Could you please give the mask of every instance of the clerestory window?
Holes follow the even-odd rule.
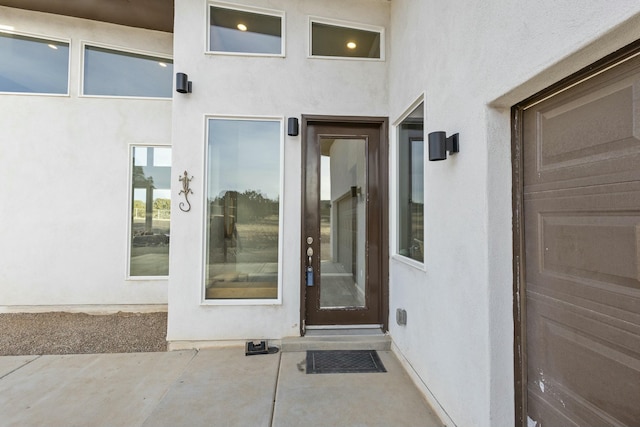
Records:
[[[376,27],[357,24],[352,24],[326,20],[318,18],[310,18],[310,57],[368,59],[384,59],[384,28]]]
[[[11,93],[46,94],[67,95],[69,83],[69,42],[47,39],[9,33],[0,32],[0,92]]]
[[[225,5],[211,4],[209,8],[209,26],[208,53],[243,54],[277,56],[284,56],[284,13],[275,11],[268,11],[253,9],[243,9],[231,8]]]
[[[83,95],[98,96],[157,98],[171,98],[173,87],[173,61],[169,58],[119,50],[85,44],[84,51]]]

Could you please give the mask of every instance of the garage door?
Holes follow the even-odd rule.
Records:
[[[527,107],[522,117],[524,228],[526,311],[526,406],[529,425],[554,426],[596,426],[623,425],[640,426],[640,57],[636,56],[582,82]]]

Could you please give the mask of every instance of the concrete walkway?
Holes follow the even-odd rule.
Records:
[[[243,347],[154,353],[79,355],[19,356],[0,357],[0,426],[9,426],[267,426],[443,426],[392,353],[388,351],[379,351],[380,357],[388,372],[369,374],[305,374],[305,352],[287,352],[269,355],[245,356]]]

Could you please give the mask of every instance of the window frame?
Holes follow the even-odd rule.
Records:
[[[79,67],[78,92],[78,96],[82,98],[101,98],[124,99],[153,100],[159,100],[164,101],[173,99],[174,82],[172,77],[171,97],[156,97],[129,95],[97,95],[84,93],[85,71],[85,55],[87,46],[110,50],[115,52],[119,52],[168,60],[173,64],[173,56],[159,53],[135,49],[127,48],[119,46],[83,40],[80,44],[81,54]]]
[[[361,61],[382,62],[386,62],[386,42],[385,29],[384,27],[367,24],[315,16],[309,16],[308,19],[307,44],[307,59],[321,59],[338,60]],[[313,23],[316,23],[363,31],[376,32],[380,34],[380,58],[349,57],[343,56],[330,56],[312,55],[312,44],[313,40],[312,35],[312,31]]]
[[[207,114],[204,117],[203,178],[203,192],[204,196],[201,213],[201,223],[202,229],[200,246],[202,250],[201,259],[200,306],[250,306],[283,305],[283,275],[284,235],[284,172],[285,166],[284,159],[285,139],[284,116],[262,116]],[[279,175],[279,218],[278,225],[279,229],[278,236],[278,259],[277,298],[273,299],[207,299],[206,295],[207,241],[207,202],[209,175],[208,161],[209,155],[209,142],[210,129],[209,120],[259,121],[267,121],[278,122],[280,126],[279,145],[280,152],[279,157],[280,166]]]
[[[423,122],[423,163],[424,167],[423,172],[423,199],[426,207],[426,170],[428,151],[428,144],[425,137],[426,107],[426,95],[423,93],[405,110],[393,124],[394,131],[393,132],[394,145],[393,154],[395,157],[394,165],[395,169],[394,177],[395,181],[394,186],[396,195],[393,199],[393,208],[392,213],[393,227],[392,250],[390,256],[393,260],[399,261],[420,271],[426,271],[426,254],[423,254],[423,261],[421,262],[409,257],[399,254],[399,242],[401,231],[399,226],[400,208],[399,192],[401,167],[400,163],[401,159],[399,154],[401,141],[399,137],[400,127],[412,112],[422,104]],[[426,209],[423,212],[423,247],[426,247],[426,234],[427,226]]]
[[[252,57],[267,57],[284,58],[286,55],[286,12],[282,10],[269,9],[229,3],[216,1],[207,1],[205,4],[205,47],[204,51],[205,55],[239,56]],[[210,30],[211,24],[210,20],[211,14],[211,7],[227,9],[235,11],[252,13],[262,15],[277,17],[281,19],[281,51],[279,54],[267,53],[238,52],[215,51],[211,49],[211,41]]]
[[[4,29],[0,29],[0,34],[6,34],[20,36],[40,40],[44,42],[50,41],[48,42],[66,43],[68,46],[67,79],[67,89],[66,93],[29,92],[10,92],[0,91],[0,95],[13,95],[42,96],[65,97],[70,97],[71,78],[72,56],[72,40],[69,38],[64,38],[45,35],[34,33],[17,31]]]
[[[137,147],[144,148],[168,148],[173,150],[172,144],[166,143],[132,143],[127,144],[128,166],[127,193],[127,223],[126,246],[125,280],[129,282],[169,281],[170,275],[170,269],[168,275],[164,276],[133,276],[130,274],[132,235],[132,217],[131,217],[133,206],[133,171],[134,167],[133,154],[133,149]],[[170,187],[171,194],[173,203],[173,189]],[[173,170],[173,160],[171,167]]]

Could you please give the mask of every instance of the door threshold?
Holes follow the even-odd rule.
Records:
[[[281,342],[281,352],[297,352],[311,350],[369,350],[388,351],[391,347],[391,336],[383,334],[381,330],[372,329],[356,330],[343,329],[339,330],[320,330],[308,331],[304,337],[293,337],[283,338]]]
[[[347,336],[383,336],[385,335],[382,329],[381,325],[331,325],[329,326],[308,326],[305,335],[309,337]]]
[[[382,329],[382,324],[357,324],[355,325],[306,325],[306,330],[327,330],[348,329]]]

